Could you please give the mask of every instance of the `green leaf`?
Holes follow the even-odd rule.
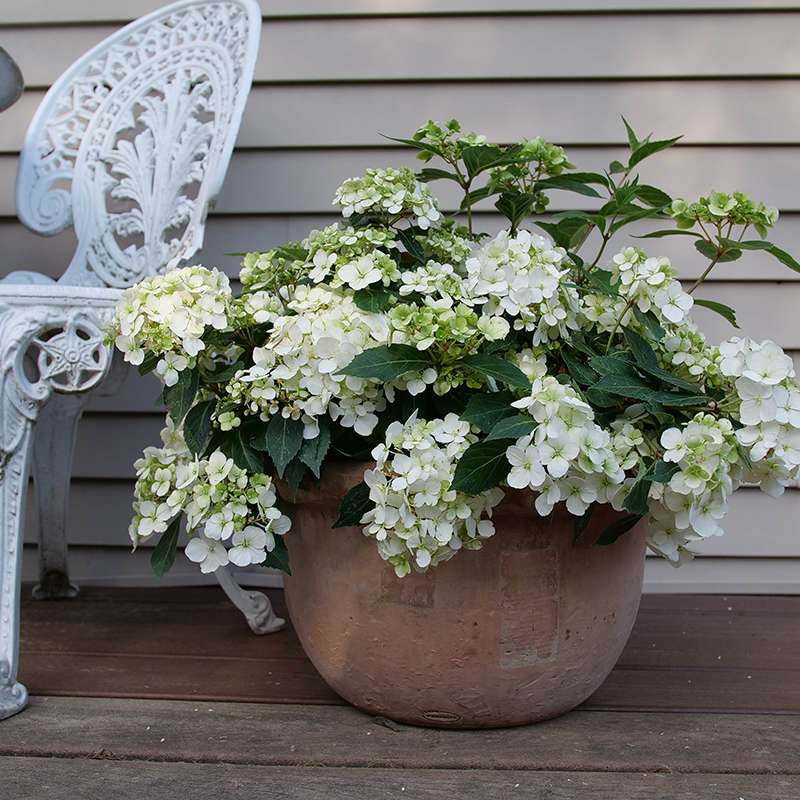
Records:
[[[497,193],[497,189],[489,185],[487,185],[471,191],[465,194],[465,196],[460,205],[460,210],[464,211],[476,203]]]
[[[231,364],[225,364],[221,365],[216,369],[207,373],[205,377],[207,383],[227,383],[238,371],[248,368],[243,359],[240,359]]]
[[[211,420],[217,404],[216,400],[208,400],[197,404],[190,409],[185,418],[183,428],[183,435],[187,446],[193,455],[201,455],[206,449],[211,433]]]
[[[609,166],[609,172],[612,174],[620,174],[625,172],[626,168],[624,164],[617,160],[613,160]]]
[[[345,367],[338,374],[349,375],[362,378],[370,378],[385,381],[391,381],[409,372],[422,372],[433,364],[427,352],[418,350],[413,346],[402,344],[388,345],[384,345],[369,349],[358,355]]]
[[[665,192],[653,186],[642,184],[637,187],[636,196],[648,205],[655,207],[663,207],[672,204],[672,198]]]
[[[636,516],[641,517],[647,514],[649,510],[648,497],[650,488],[653,480],[649,471],[641,475],[632,486],[623,504],[623,508]]]
[[[519,145],[503,148],[493,145],[484,144],[465,147],[462,151],[462,159],[469,175],[472,178],[488,169],[513,163],[519,162],[522,154],[523,148]]]
[[[584,514],[574,519],[574,526],[573,543],[577,542],[583,534],[587,528],[596,505],[591,503]]]
[[[193,403],[199,387],[199,373],[196,369],[185,369],[179,373],[178,380],[174,386],[164,388],[163,396],[164,402],[168,409],[170,416],[177,425],[184,419]]]
[[[417,178],[422,182],[428,182],[439,179],[445,179],[454,181],[460,183],[458,176],[454,173],[442,169],[434,168],[424,168],[417,173]]]
[[[591,367],[603,376],[609,375],[624,376],[639,380],[631,362],[627,360],[614,355],[592,356],[589,361]]]
[[[484,432],[489,431],[502,419],[516,414],[517,412],[510,404],[514,398],[508,391],[502,391],[494,393],[482,393],[471,396],[464,410],[461,414],[461,418],[475,425]]]
[[[384,311],[390,306],[395,295],[391,292],[381,286],[377,286],[356,290],[353,294],[353,299],[358,308],[364,311],[372,313],[378,313]]]
[[[288,550],[282,536],[274,536],[275,546],[271,552],[267,552],[267,556],[260,566],[277,569],[288,575],[292,575],[289,562]]]
[[[484,441],[501,440],[499,439],[514,440],[529,434],[536,428],[537,424],[535,420],[529,416],[525,416],[517,414],[502,419],[494,426],[486,437]]]
[[[506,478],[510,469],[510,465],[505,455],[508,444],[507,440],[482,441],[471,445],[465,452],[457,464],[452,484],[452,488],[470,495],[476,495],[495,486]]]
[[[652,238],[661,238],[678,235],[694,237],[694,238],[703,239],[702,234],[691,230],[670,229],[666,230],[663,230],[651,232],[647,234],[636,236],[633,238],[641,238],[645,239]]]
[[[631,329],[625,327],[624,335],[637,364],[647,369],[652,368],[659,368],[658,360],[655,352],[648,342],[640,335]]]
[[[348,491],[341,503],[337,520],[333,524],[333,528],[356,526],[361,524],[361,520],[364,515],[374,507],[374,503],[369,497],[370,490],[366,483],[362,481]]]
[[[259,442],[252,442],[259,449],[265,449],[271,458],[280,477],[283,477],[284,471],[289,462],[298,454],[303,442],[303,434],[304,424],[299,420],[294,420],[290,418],[285,418],[280,414],[274,414],[270,419],[266,429],[263,441],[263,447],[259,446]]]
[[[140,375],[144,375],[148,374],[154,370],[160,358],[160,357],[157,353],[147,352],[142,362],[137,368]]]
[[[596,542],[596,544],[604,546],[613,544],[618,539],[633,528],[643,518],[635,514],[630,514],[608,525]]]
[[[331,428],[327,417],[321,417],[318,419],[319,429],[319,435],[313,439],[304,439],[299,452],[299,459],[304,464],[319,478],[320,474],[321,465],[328,451],[331,441]]]
[[[569,250],[581,245],[592,228],[594,224],[581,217],[569,217],[557,223],[550,223],[538,221],[533,222],[548,233],[556,245]]]
[[[682,137],[678,136],[671,139],[653,141],[642,143],[635,149],[628,162],[629,169],[638,164],[643,160],[656,153],[673,146]]]
[[[151,566],[153,571],[157,577],[161,577],[169,571],[173,565],[175,560],[178,540],[180,529],[181,515],[177,515],[170,523],[162,535],[151,555]]]
[[[590,287],[596,292],[612,296],[619,296],[619,291],[612,281],[613,275],[610,271],[597,268],[588,273],[587,280]]]
[[[530,389],[531,383],[522,371],[515,365],[510,362],[496,356],[481,354],[475,354],[463,358],[460,363],[478,372],[490,377],[510,387],[526,391]]]
[[[535,196],[530,194],[518,192],[503,192],[494,204],[499,212],[509,219],[512,227],[517,227],[519,223],[530,210],[535,202]]]
[[[597,198],[601,195],[588,184],[576,179],[569,173],[564,175],[554,176],[538,181],[535,186],[536,190],[552,189],[568,191],[574,192],[585,196]]]
[[[629,147],[630,147],[631,151],[635,151],[639,145],[639,141],[635,133],[632,128],[627,121],[623,115],[622,117],[623,123],[624,123],[627,135]]]
[[[230,448],[231,456],[236,466],[252,474],[265,473],[264,461],[262,456],[245,437],[246,435],[240,427],[235,432],[231,440]]]
[[[652,480],[659,483],[665,484],[669,482],[672,477],[680,468],[677,463],[669,463],[662,461],[658,461],[654,466],[652,473]]]
[[[651,208],[643,208],[636,206],[628,206],[629,210],[625,213],[615,222],[608,228],[608,234],[613,234],[632,222],[642,219],[653,218],[659,216],[661,212],[657,209]]]
[[[424,248],[414,234],[413,230],[403,229],[397,233],[398,238],[403,245],[405,249],[414,260],[422,264],[425,264],[425,257]]]
[[[435,146],[418,140],[412,139],[397,138],[379,134],[384,138],[407,146],[423,152],[433,153],[441,157],[445,157],[443,151]]]
[[[566,349],[562,349],[562,356],[566,366],[570,374],[579,386],[588,386],[594,384],[598,378],[597,372],[586,363],[585,359],[581,359]]]
[[[772,245],[767,252],[768,252],[780,262],[794,271],[800,272],[800,262],[794,259],[790,254],[774,245]]]
[[[761,240],[753,240],[739,241],[723,238],[719,241],[725,248],[738,248],[744,250],[762,250],[769,251],[774,245],[767,241]]]
[[[717,247],[706,240],[702,239],[695,242],[694,245],[699,253],[710,260],[716,259],[718,255],[718,251]]]
[[[591,388],[623,397],[659,403],[665,406],[682,407],[704,405],[708,403],[708,398],[701,395],[691,395],[674,393],[655,390],[646,384],[642,379],[635,375],[607,374]]]
[[[722,316],[736,328],[739,328],[736,317],[736,313],[734,309],[724,304],[715,301],[699,298],[694,298],[694,305],[707,308]]]
[[[635,304],[632,309],[635,317],[641,326],[645,328],[656,341],[661,341],[665,335],[665,331],[653,311],[643,312]]]

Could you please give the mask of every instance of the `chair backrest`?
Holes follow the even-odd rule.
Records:
[[[73,285],[125,287],[155,273],[166,271],[194,254],[202,244],[207,210],[222,186],[251,82],[260,38],[261,14],[256,0],[181,0],[131,23],[99,44],[74,63],[49,90],[29,127],[19,165],[16,191],[17,211],[22,222],[38,233],[52,235],[74,224],[79,245],[61,282]]]

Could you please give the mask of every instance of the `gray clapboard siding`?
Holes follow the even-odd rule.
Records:
[[[334,3],[329,0],[260,0],[264,20],[313,16],[349,16],[485,14],[490,8],[493,14],[599,13],[680,11],[690,13],[733,10],[758,11],[790,9],[797,8],[794,0],[507,0],[493,4],[485,0],[399,0],[377,3],[373,0],[340,0]],[[0,16],[0,24],[116,22],[121,24],[163,6],[160,0],[132,0],[122,3],[117,0],[72,0],[68,3],[55,3],[51,0],[7,0]]]
[[[300,86],[256,85],[252,89],[237,142],[238,148],[355,147],[387,145],[380,133],[400,137],[409,136],[424,119],[456,116],[467,129],[481,131],[494,141],[513,141],[525,132],[568,146],[577,144],[624,145],[626,141],[620,114],[624,115],[638,131],[667,135],[683,134],[683,143],[695,145],[744,144],[796,144],[800,139],[800,116],[796,112],[796,86],[793,80],[740,80],[664,81],[484,82],[368,85],[321,84]],[[30,90],[5,113],[0,132],[0,152],[19,152],[28,124],[43,97],[44,90]],[[531,119],[531,109],[547,110]]]
[[[236,151],[231,161],[227,179],[216,206],[216,213],[235,214],[269,213],[322,214],[331,213],[333,192],[344,178],[362,174],[367,168],[394,165],[419,166],[413,154],[402,148],[357,148],[340,150],[315,148],[304,150],[282,149]],[[712,189],[726,190],[739,189],[784,211],[800,211],[800,148],[787,146],[755,147],[722,146],[718,147],[691,146],[671,149],[644,163],[641,171],[642,181],[656,184],[672,194],[692,199]],[[616,147],[574,147],[571,151],[574,162],[582,169],[596,171],[607,167],[611,160],[626,157],[626,151]],[[16,171],[16,157],[9,155],[0,156],[0,217],[14,216],[13,188]],[[554,192],[551,211],[592,207],[598,201],[568,192]],[[446,181],[436,187],[445,209],[455,208],[460,197],[457,187]],[[491,205],[485,201],[478,208],[491,209]]]
[[[762,557],[800,557],[800,535],[782,524],[782,519],[800,516],[800,490],[787,490],[781,498],[773,499],[754,488],[743,488],[733,497],[730,516],[725,521],[725,537],[716,537],[698,545],[696,549],[708,556],[723,556],[746,557],[755,553]],[[70,514],[68,524],[70,542],[75,545],[96,547],[103,546],[131,548],[127,532],[133,495],[133,480],[88,479],[75,477],[72,481]],[[33,544],[37,541],[35,504],[31,493],[29,497],[31,512],[28,516],[25,537],[25,544]],[[153,548],[155,540],[139,545],[145,549]]]
[[[234,278],[238,274],[241,258],[230,254],[255,250],[265,250],[291,240],[302,240],[311,231],[342,220],[332,213],[327,215],[214,215],[209,218],[204,246],[191,262],[221,269]],[[8,217],[0,220],[0,240],[3,244],[2,273],[17,269],[33,269],[57,279],[63,272],[75,248],[75,238],[71,229],[53,237],[40,237],[27,230],[16,220]],[[718,281],[785,282],[800,281],[800,273],[792,271],[765,253],[746,252],[740,260],[717,267],[707,279],[713,283]],[[707,264],[687,241],[679,237],[637,242],[650,254],[670,257],[679,277],[686,280],[696,279]],[[784,214],[771,234],[771,239],[789,252],[800,253],[800,214]],[[611,240],[607,250],[610,256],[619,248],[630,244],[633,237],[670,224],[651,221],[633,225]],[[475,221],[480,230],[494,234],[503,227],[503,219],[495,214],[478,214]],[[595,253],[599,239],[594,235],[588,239],[583,252]]]
[[[693,14],[690,26],[681,14],[559,15],[484,16],[298,19],[271,20],[264,28],[255,80],[277,82],[315,82],[405,80],[626,78],[794,75],[798,74],[797,21],[793,15],[755,13]],[[117,25],[96,25],[89,27],[17,27],[4,36],[30,87],[48,86],[81,54],[114,31]]]

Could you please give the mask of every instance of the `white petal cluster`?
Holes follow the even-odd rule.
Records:
[[[655,309],[661,317],[672,323],[682,323],[693,306],[693,298],[683,290],[675,277],[669,259],[650,257],[637,248],[629,247],[612,257],[611,272],[621,294],[629,301],[636,304],[643,313]]]
[[[385,251],[398,248],[391,229],[373,227],[356,229],[352,227],[341,228],[337,223],[318,231],[313,231],[303,243],[308,253],[308,274],[313,282],[318,283],[325,280],[335,289],[345,285],[356,291],[372,284],[386,285],[399,279],[400,273],[394,259]]]
[[[579,327],[577,315],[580,309],[580,302],[576,289],[565,286],[568,270],[560,266],[566,254],[563,248],[556,247],[545,237],[522,230],[512,237],[508,231],[501,231],[496,237],[477,249],[466,261],[465,294],[471,297],[474,304],[483,304],[483,312],[491,315],[506,314],[514,319],[514,329],[533,331],[533,345],[567,336]]]
[[[362,519],[364,534],[375,538],[381,557],[392,564],[399,577],[414,569],[422,571],[453,556],[460,548],[479,549],[483,540],[495,534],[490,512],[503,498],[502,490],[495,488],[473,497],[451,489],[457,461],[476,437],[470,433],[469,425],[453,413],[443,419],[419,420],[413,417],[405,423],[394,422],[387,428],[385,442],[372,451],[377,465],[364,475],[374,507]]]
[[[190,539],[185,549],[186,557],[199,564],[202,573],[211,572],[230,562],[240,566],[262,563],[275,547],[275,536],[284,534],[291,528],[290,520],[277,509],[275,492],[271,479],[263,474],[250,474],[234,465],[233,460],[217,450],[203,460],[193,457],[185,446],[178,430],[169,427],[162,432],[164,447],[146,449],[135,465],[137,476],[135,490],[134,515],[128,532],[135,545],[155,534],[164,533],[172,519],[185,510]]]
[[[520,489],[529,488],[537,492],[535,507],[540,516],[547,516],[557,502],[565,501],[569,512],[580,517],[593,502],[610,502],[618,493],[625,476],[611,436],[595,422],[592,408],[581,399],[572,387],[560,383],[552,375],[534,379],[529,396],[512,403],[514,407],[525,410],[538,424],[531,434],[521,438],[505,452],[511,467],[507,480],[509,486]]]
[[[719,345],[719,370],[724,376],[733,380],[735,412],[743,426],[736,433],[736,438],[746,450],[754,469],[746,480],[758,480],[765,491],[776,496],[800,474],[800,389],[794,379],[795,372],[792,360],[777,344],[768,340],[758,343],[748,338],[733,338]]]
[[[275,320],[267,344],[253,349],[254,366],[237,374],[227,387],[228,394],[249,412],[265,419],[276,413],[306,422],[310,439],[316,435],[315,417],[328,414],[345,427],[353,427],[361,435],[368,435],[377,423],[376,412],[385,407],[385,397],[381,383],[336,374],[365,349],[386,343],[388,336],[386,320],[382,315],[367,313],[358,308],[350,296],[323,286],[298,286],[287,306],[292,314]]]
[[[406,215],[413,216],[417,225],[424,231],[441,218],[437,201],[427,186],[417,180],[412,170],[405,168],[398,169],[386,168],[384,169],[368,169],[363,176],[346,179],[336,191],[333,204],[341,207],[343,216],[347,219],[354,214],[373,213],[392,218]]]
[[[228,277],[219,271],[194,266],[179,269],[147,279],[123,291],[112,326],[115,344],[129,363],[137,365],[143,362],[146,350],[162,356],[157,368],[158,373],[169,386],[178,381],[178,374],[206,347],[201,338],[207,328],[221,330],[227,327],[231,292]]]
[[[673,427],[664,431],[660,438],[664,462],[677,465],[677,470],[666,485],[653,484],[650,497],[660,505],[651,504],[652,514],[650,521],[649,543],[652,548],[673,562],[677,562],[692,554],[684,547],[687,543],[723,533],[720,523],[727,511],[729,497],[739,484],[739,458],[735,433],[730,420],[702,412],[681,428]]]

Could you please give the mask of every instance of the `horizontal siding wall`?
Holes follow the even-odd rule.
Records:
[[[501,142],[536,134],[565,145],[581,169],[598,169],[624,152],[623,114],[638,131],[683,136],[679,146],[643,164],[642,177],[676,194],[693,197],[709,189],[741,189],[780,208],[783,214],[772,239],[791,252],[800,252],[800,3],[777,0],[648,0],[337,0],[262,0],[264,27],[255,81],[223,192],[208,221],[205,246],[196,260],[235,275],[239,265],[229,252],[270,247],[335,221],[330,196],[342,179],[372,166],[415,163],[410,154],[392,146],[382,135],[406,136],[424,119],[457,116],[466,126]],[[162,5],[152,0],[4,0],[0,6],[0,42],[20,63],[28,87],[19,102],[0,117],[0,275],[14,269],[33,269],[57,278],[68,262],[76,242],[70,231],[48,239],[31,234],[15,219],[13,189],[17,158],[28,123],[50,84],[81,54],[124,23]],[[131,373],[116,396],[93,398],[81,427],[75,461],[69,530],[74,578],[85,583],[151,583],[148,545],[131,555],[127,535],[134,460],[144,445],[157,442],[161,424],[156,381]],[[648,591],[800,592],[800,490],[790,490],[776,502],[751,488],[734,497],[727,536],[702,544],[702,557],[678,571],[657,558],[648,560],[646,584]],[[703,294],[737,307],[742,328],[754,336],[775,339],[800,362],[800,277],[761,253],[749,253],[738,262],[718,267]],[[650,252],[670,256],[683,280],[696,279],[704,262],[679,240],[648,242]],[[696,317],[709,337],[718,341],[734,332],[724,321],[701,309]],[[26,538],[25,575],[34,578],[36,513],[31,501]],[[206,580],[181,558],[166,581],[180,583]],[[591,208],[591,200],[555,192],[552,209]],[[495,231],[502,223],[489,206],[477,212],[482,228]],[[274,586],[278,576],[254,573],[247,580]],[[456,196],[437,186],[445,205],[452,208]]]

